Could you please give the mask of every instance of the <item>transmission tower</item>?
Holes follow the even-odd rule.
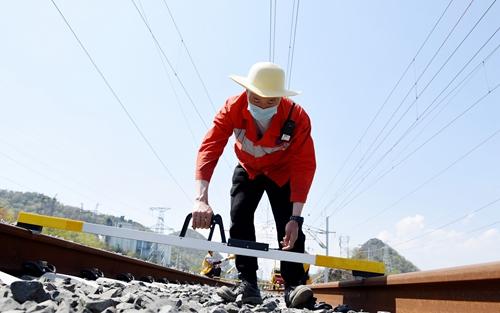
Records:
[[[170,263],[171,246],[154,243],[152,246],[151,251],[148,258],[149,261],[166,266]],[[170,208],[158,207],[151,207],[150,209],[153,213],[157,213],[156,223],[153,229],[156,233],[164,234],[165,230],[167,229],[171,230],[172,228],[165,226],[165,212],[171,209]]]

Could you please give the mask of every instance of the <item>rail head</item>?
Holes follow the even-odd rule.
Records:
[[[419,284],[452,283],[450,282],[484,281],[492,281],[496,280],[500,281],[500,261],[480,264],[454,267],[449,268],[432,270],[399,274],[395,274],[384,276],[337,282],[315,284],[314,288],[320,289],[325,288],[343,288],[369,286],[379,286]]]

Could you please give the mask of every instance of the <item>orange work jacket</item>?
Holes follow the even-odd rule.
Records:
[[[309,117],[302,107],[296,104],[292,112],[291,119],[296,123],[292,138],[289,142],[280,141],[281,130],[287,118],[293,103],[289,98],[282,98],[277,111],[264,134],[259,138],[257,125],[247,108],[248,104],[246,91],[239,95],[229,98],[214,118],[214,125],[207,133],[198,152],[195,177],[199,180],[210,180],[218,160],[221,155],[230,136],[234,133],[236,139],[234,149],[240,164],[247,172],[250,179],[262,174],[268,177],[280,187],[290,181],[291,195],[290,202],[305,202],[313,179],[316,167],[314,145],[311,136],[311,126]]]

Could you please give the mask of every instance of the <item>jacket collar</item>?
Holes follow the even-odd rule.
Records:
[[[292,102],[291,100],[285,97],[282,97],[277,112],[273,117],[271,121],[267,130],[261,138],[256,141],[256,143],[261,143],[266,145],[271,143],[274,145],[277,135],[278,137],[282,126],[288,115]],[[237,101],[241,106],[241,113],[242,117],[246,122],[247,127],[247,131],[256,136],[257,132],[257,126],[255,121],[253,117],[247,108],[248,106],[248,99],[247,92],[243,91],[238,97]]]

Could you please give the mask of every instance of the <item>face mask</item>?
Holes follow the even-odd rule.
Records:
[[[266,121],[270,119],[277,113],[278,105],[264,109],[257,106],[249,102],[248,103],[248,109],[251,114],[254,118],[255,119],[259,121]]]

